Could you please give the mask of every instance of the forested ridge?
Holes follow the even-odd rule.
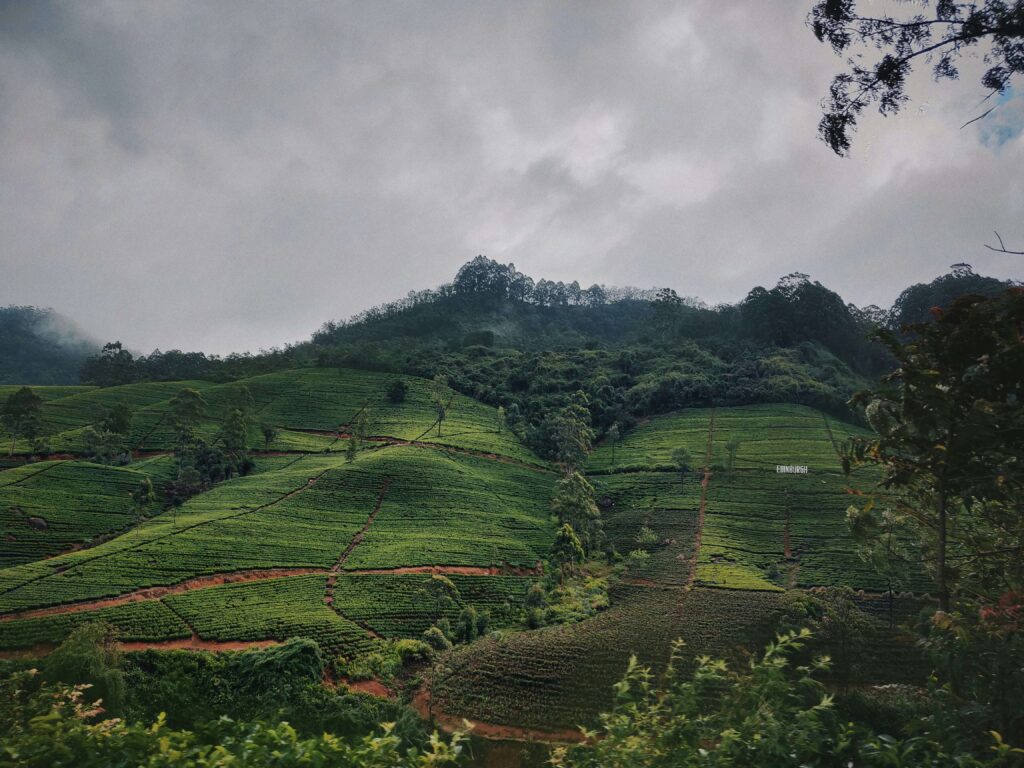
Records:
[[[67,318],[60,315],[51,309],[14,305],[0,308],[0,384],[26,383],[43,385],[72,384],[78,381],[80,367],[88,356],[97,352],[101,344],[89,338]]]
[[[2,387],[0,650],[2,765],[448,765],[504,766],[505,739],[515,739],[518,764],[667,766],[1017,765],[1022,737],[1021,402],[1023,289],[974,274],[967,266],[905,291],[891,311],[857,309],[805,275],[794,274],[732,306],[709,308],[668,291],[618,291],[539,283],[481,256],[463,267],[452,284],[323,328],[308,342],[266,354],[221,359],[172,351],[137,357],[114,341],[84,363],[82,386]]]
[[[536,281],[514,268],[480,256],[465,264],[451,282],[363,312],[345,321],[329,321],[308,341],[254,355],[233,355],[222,358],[175,350],[136,357],[115,342],[81,367],[81,383],[109,386],[136,382],[200,379],[223,381],[302,366],[342,367],[433,377],[442,374],[456,391],[506,410],[510,427],[540,455],[551,455],[547,417],[579,391],[585,392],[594,427],[601,436],[614,424],[624,430],[644,418],[683,407],[767,403],[804,403],[843,418],[857,418],[846,405],[853,393],[891,369],[894,362],[883,346],[867,338],[876,327],[895,328],[929,318],[931,309],[967,292],[991,296],[1011,283],[975,274],[968,265],[955,265],[950,273],[904,290],[890,310],[857,307],[803,273],[786,275],[772,288],[755,287],[740,304],[711,307],[666,288],[645,290]]]

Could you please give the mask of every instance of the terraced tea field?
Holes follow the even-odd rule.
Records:
[[[128,467],[107,467],[72,458],[0,469],[0,514],[5,542],[0,563],[0,652],[43,651],[86,621],[105,620],[125,647],[237,648],[303,636],[316,640],[327,652],[350,660],[393,638],[415,638],[441,618],[453,623],[466,606],[488,614],[493,635],[455,649],[425,675],[431,711],[549,732],[589,722],[610,703],[611,688],[632,652],[655,667],[665,664],[672,639],[683,637],[689,654],[735,655],[769,638],[787,590],[836,585],[865,590],[864,609],[877,614],[885,582],[860,560],[846,530],[847,480],[839,470],[837,444],[863,431],[806,407],[788,405],[692,410],[652,418],[591,455],[587,468],[595,485],[608,539],[623,555],[641,546],[637,536],[645,528],[647,557],[632,557],[611,592],[611,606],[584,621],[528,631],[523,627],[525,596],[548,555],[555,529],[549,506],[556,474],[507,432],[499,433],[493,408],[456,396],[439,435],[428,382],[409,377],[406,402],[394,405],[383,396],[391,375],[333,369],[310,369],[257,376],[231,385],[196,382],[48,391],[43,408],[52,446],[73,453],[81,449],[81,431],[119,401],[135,408],[131,443],[143,452]],[[169,399],[185,384],[200,390],[208,404],[201,432],[212,440],[225,410],[245,385],[252,399],[255,472],[221,483],[185,502],[177,511],[140,516],[128,494],[147,476],[158,486],[175,477]],[[874,642],[906,668],[914,656],[891,632],[880,632]],[[344,455],[351,425],[365,414],[369,437],[352,463]],[[673,465],[672,452],[681,446],[689,451],[695,467],[681,475]],[[928,590],[923,573],[905,574],[902,589]],[[778,474],[778,464],[807,466],[808,474]],[[279,432],[267,446],[258,424],[272,424]],[[879,679],[899,679],[899,669],[879,670]],[[443,576],[447,597],[439,600],[436,581]]]
[[[432,707],[448,714],[553,732],[593,721],[597,713],[612,704],[608,681],[619,679],[632,652],[656,668],[664,667],[673,638],[684,639],[686,660],[703,654],[736,659],[768,642],[782,613],[784,591],[820,586],[849,586],[859,590],[882,591],[888,585],[859,558],[845,525],[845,511],[851,500],[839,463],[837,443],[864,431],[802,406],[784,405],[695,410],[653,418],[622,438],[616,446],[601,445],[587,463],[598,494],[609,539],[621,553],[636,548],[639,529],[644,525],[657,535],[648,557],[631,564],[607,612],[577,624],[509,635],[456,651],[432,677]],[[878,655],[901,661],[872,673],[875,681],[902,681],[921,664],[913,645],[879,621],[872,643]],[[681,477],[672,465],[671,454],[676,447],[687,448],[699,468]],[[921,571],[905,575],[903,588],[926,591],[929,583]],[[775,469],[779,464],[808,466],[807,474],[780,474]],[[910,598],[897,598],[893,604],[915,608],[923,603]],[[867,607],[879,599],[865,597]],[[855,481],[870,487],[863,476]]]
[[[206,402],[205,416],[196,433],[213,441],[226,411],[246,399],[242,387],[247,390],[253,417],[247,440],[251,449],[309,452],[345,449],[345,441],[339,437],[350,428],[358,416],[365,417],[368,436],[399,441],[423,441],[474,451],[494,453],[542,467],[542,463],[508,431],[498,432],[496,409],[451,392],[446,421],[437,430],[437,411],[431,399],[432,382],[414,377],[401,376],[409,390],[403,403],[392,403],[385,397],[385,388],[396,376],[363,371],[313,368],[267,374],[225,384],[196,381],[144,383],[105,388],[38,388],[58,390],[48,393],[42,409],[44,427],[51,450],[60,454],[84,451],[82,429],[100,421],[115,404],[124,403],[133,410],[133,422],[126,442],[136,450],[153,451],[171,450],[174,440],[170,400],[185,386],[199,391]],[[276,440],[266,445],[259,425],[269,424],[278,429]],[[28,453],[32,447],[23,441],[16,445],[16,452]]]
[[[32,561],[55,554],[73,545],[81,545],[95,536],[116,532],[133,524],[138,516],[131,494],[148,475],[135,469],[109,467],[85,462],[51,461],[12,468],[0,474],[0,534],[4,538],[0,554],[0,568]]]

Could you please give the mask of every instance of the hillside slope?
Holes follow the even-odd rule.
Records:
[[[96,352],[100,345],[88,336],[69,319],[52,310],[26,306],[0,307],[0,384],[32,384],[37,385],[72,384],[78,381],[78,371],[86,357]]]

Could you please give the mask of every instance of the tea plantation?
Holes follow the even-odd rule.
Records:
[[[333,658],[363,659],[395,640],[416,639],[437,623],[454,626],[469,607],[487,619],[485,637],[445,652],[436,666],[420,670],[433,707],[449,715],[552,732],[589,722],[610,703],[611,688],[632,653],[658,668],[666,662],[671,641],[682,637],[690,659],[702,654],[739,655],[769,639],[790,595],[822,585],[861,589],[864,611],[880,615],[895,605],[878,603],[887,583],[859,557],[844,520],[852,482],[869,487],[871,478],[843,476],[837,453],[841,442],[864,431],[801,405],[693,409],[652,418],[591,452],[586,469],[595,490],[607,540],[625,559],[606,594],[573,620],[527,630],[526,597],[546,566],[557,527],[549,509],[557,473],[500,424],[496,410],[461,395],[450,395],[440,430],[433,382],[405,376],[406,397],[397,403],[385,394],[394,375],[318,368],[273,373],[226,384],[193,381],[120,386],[39,388],[50,450],[62,458],[29,462],[30,445],[17,443],[12,466],[0,472],[0,652],[43,653],[85,622],[105,621],[125,647],[237,648],[307,636]],[[146,478],[160,491],[177,477],[171,398],[184,387],[197,390],[205,402],[198,435],[214,441],[228,409],[248,398],[251,472],[213,485],[175,507],[136,503],[131,494]],[[130,464],[112,467],[84,460],[83,432],[121,402],[133,410]],[[913,666],[914,654],[897,631],[879,630],[871,641],[902,666]],[[909,617],[929,588],[924,572],[909,572],[899,587],[920,597],[903,597],[896,607]],[[806,474],[779,473],[777,465],[807,467]],[[365,424],[364,437],[348,452],[357,424]],[[681,447],[692,459],[682,472],[676,462]],[[899,679],[899,669],[877,671],[879,680]]]

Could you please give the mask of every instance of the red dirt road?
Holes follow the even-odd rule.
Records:
[[[549,731],[481,722],[443,713],[435,703],[432,707],[430,692],[422,688],[413,697],[411,705],[424,720],[432,721],[442,730],[449,733],[457,730],[464,731],[468,721],[471,725],[471,732],[476,736],[490,739],[538,742],[553,744],[565,744],[580,743],[584,741],[583,734],[577,730],[563,730]]]

